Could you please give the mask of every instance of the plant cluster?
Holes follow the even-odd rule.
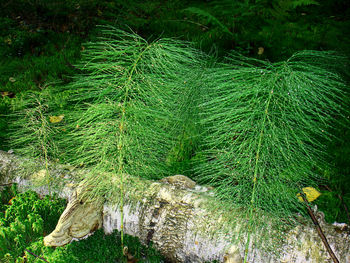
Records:
[[[94,38],[96,30],[92,30],[96,24],[112,24],[122,28],[130,27],[146,38],[152,38],[159,35],[177,37],[195,42],[196,46],[223,54],[228,50],[235,49],[247,54],[274,61],[285,59],[297,50],[306,49],[335,49],[348,53],[349,15],[348,1],[325,1],[295,0],[283,1],[279,0],[269,1],[156,1],[110,1],[100,0],[86,1],[76,0],[34,1],[20,0],[1,4],[0,32],[0,53],[2,58],[0,69],[1,96],[0,101],[0,148],[9,150],[8,139],[8,118],[4,115],[12,112],[22,101],[23,92],[30,90],[42,90],[56,82],[69,82],[77,69],[71,66],[80,58],[80,51],[86,48],[80,44],[88,38]],[[345,181],[346,175],[342,176],[337,172],[332,172],[335,176],[339,176]],[[332,188],[341,186],[332,184]],[[341,169],[349,169],[346,165]]]
[[[1,212],[5,211],[8,203],[10,202],[11,198],[15,196],[17,192],[16,186],[14,185],[4,185],[6,186],[2,186],[3,188],[1,192],[0,190],[0,210]]]
[[[250,56],[277,61],[286,59],[296,51],[303,49],[334,49],[349,53],[349,2],[344,0],[334,1],[295,0],[251,1],[134,1],[77,0],[33,1],[22,0],[0,3],[0,73],[0,148],[4,150],[14,147],[24,154],[40,158],[46,164],[50,161],[68,162],[114,172],[120,176],[130,173],[154,179],[181,172],[200,182],[215,186],[219,195],[226,200],[234,200],[241,207],[254,201],[250,211],[256,206],[287,216],[290,212],[300,208],[300,204],[292,201],[297,187],[318,184],[322,194],[316,202],[326,214],[326,220],[347,222],[350,218],[346,212],[350,203],[349,180],[350,168],[348,160],[350,145],[348,133],[348,121],[339,117],[338,94],[333,87],[338,85],[338,69],[347,71],[342,59],[332,54],[306,54],[294,56],[286,62],[273,64],[251,60],[233,55],[223,63],[210,66],[216,60],[193,49],[186,49],[187,56],[178,50],[189,45],[176,43],[148,42],[137,36],[117,33],[118,42],[111,41],[112,37],[85,45],[80,44],[88,38],[94,40],[99,34],[100,28],[94,29],[95,24],[112,24],[124,29],[129,27],[148,39],[154,39],[158,35],[176,37],[193,41],[196,47],[221,55],[232,48]],[[331,165],[323,168],[321,157],[326,151]],[[295,95],[302,94],[315,100],[314,109],[308,108],[314,102]],[[80,67],[73,66],[80,58],[81,50],[84,56]],[[333,128],[327,125],[328,117],[334,118]],[[319,85],[324,93],[317,95]],[[310,58],[317,60],[319,64],[313,64]],[[92,183],[99,179],[91,176]],[[74,78],[73,85],[66,86]],[[326,179],[320,182],[319,175]],[[72,78],[76,72],[82,74]]]
[[[33,49],[30,51],[23,51],[25,54],[17,55],[9,55],[10,51],[5,48],[0,48],[1,57],[3,58],[0,64],[0,70],[1,74],[0,79],[0,147],[4,150],[8,149],[8,120],[7,115],[24,106],[23,96],[26,96],[26,92],[44,90],[49,86],[55,83],[68,83],[70,80],[69,76],[73,74],[76,69],[69,63],[73,63],[80,57],[81,43],[81,39],[75,36],[71,36],[66,33],[57,34],[50,31],[47,35],[40,35],[42,42],[33,44]],[[12,41],[8,46],[13,52],[17,52]],[[27,35],[31,35],[30,31]],[[26,46],[28,44],[22,43]]]
[[[87,44],[79,68],[81,73],[67,86],[50,89],[36,96],[34,105],[28,104],[12,124],[13,147],[27,154],[27,149],[41,142],[45,145],[47,158],[90,168],[92,172],[85,180],[94,187],[91,195],[117,196],[122,208],[126,182],[129,174],[149,179],[157,179],[177,173],[187,175],[198,182],[212,185],[219,199],[224,200],[228,207],[245,208],[248,225],[252,231],[269,227],[261,218],[267,215],[284,224],[291,219],[295,211],[302,211],[302,206],[296,197],[303,187],[317,185],[325,160],[326,142],[333,138],[332,127],[343,116],[344,86],[336,67],[346,66],[344,58],[331,52],[306,51],[297,53],[284,62],[272,63],[249,58],[233,53],[221,63],[191,47],[189,43],[167,39],[148,42],[137,35],[105,26],[97,41]],[[115,176],[122,183],[115,189],[106,189]],[[58,106],[55,96],[63,97],[65,107]],[[48,138],[54,138],[55,148],[49,143]],[[109,176],[99,177],[100,172],[108,172]]]

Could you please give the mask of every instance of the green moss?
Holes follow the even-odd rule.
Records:
[[[48,196],[42,199],[34,192],[30,191],[21,194],[17,194],[13,190],[11,193],[16,194],[11,200],[10,204],[2,206],[6,209],[0,216],[0,259],[4,258],[8,254],[15,258],[21,255],[27,245],[53,230],[58,219],[64,208],[65,201],[55,198],[50,199]],[[8,193],[4,192],[3,191],[2,196],[8,196]]]
[[[44,258],[49,262],[65,263],[66,262],[72,263],[85,262],[89,262],[93,263],[98,262],[124,262],[120,244],[120,237],[118,233],[114,233],[108,236],[104,235],[103,230],[98,230],[90,238],[77,242],[73,242],[63,247],[51,248],[43,246],[43,238],[41,238],[37,241],[31,244],[27,249],[37,255],[39,255]],[[129,254],[138,259],[138,262],[161,262],[161,258],[160,254],[150,247],[148,248],[140,244],[137,238],[126,236],[124,239],[126,245],[128,246]],[[38,259],[26,252],[27,262],[41,262]]]
[[[31,191],[23,193],[18,193],[15,187],[8,187],[0,193],[1,206],[0,223],[0,262],[43,262],[38,256],[43,258],[50,262],[60,263],[61,262],[73,263],[78,262],[124,262],[120,241],[120,234],[116,232],[108,236],[104,235],[103,230],[99,230],[87,239],[71,243],[63,247],[53,248],[43,246],[43,237],[51,232],[55,227],[59,217],[65,208],[65,200],[47,196],[41,199],[35,192]],[[124,240],[130,255],[140,260],[137,262],[161,262],[161,257],[159,253],[151,247],[146,247],[141,245],[137,238],[129,236],[125,236]]]

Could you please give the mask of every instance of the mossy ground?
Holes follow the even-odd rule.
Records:
[[[30,191],[23,193],[18,193],[15,187],[5,187],[7,188],[0,192],[1,207],[0,222],[0,262],[44,262],[37,257],[43,258],[49,262],[61,263],[88,262],[94,263],[101,262],[126,262],[125,258],[122,254],[122,250],[120,242],[120,234],[116,232],[109,235],[104,235],[103,230],[96,231],[92,236],[78,242],[73,242],[63,247],[52,248],[43,246],[43,237],[52,231],[55,227],[59,217],[65,207],[65,200],[47,196],[41,199],[35,192]],[[163,262],[161,256],[155,249],[141,245],[137,238],[125,235],[124,240],[125,244],[128,248],[129,254],[140,262]]]

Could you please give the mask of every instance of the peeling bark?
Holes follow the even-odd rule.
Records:
[[[244,221],[240,216],[240,211],[221,207],[219,201],[214,198],[206,188],[196,185],[189,181],[185,187],[170,183],[174,178],[157,182],[152,182],[133,177],[128,175],[123,209],[124,213],[124,233],[139,237],[142,242],[146,244],[152,242],[171,262],[199,262],[212,261],[236,263],[242,261],[245,246]],[[69,242],[72,238],[78,238],[92,230],[89,222],[93,222],[97,216],[102,218],[104,231],[108,234],[116,229],[120,230],[120,205],[114,196],[106,197],[102,203],[100,199],[94,203],[78,202],[80,189],[77,183],[77,178],[88,171],[67,166],[51,164],[49,168],[50,178],[54,178],[51,189],[70,201],[55,230]],[[247,262],[332,262],[321,240],[312,224],[304,224],[288,229],[279,235],[283,237],[277,245],[271,230],[271,238],[264,241],[258,248],[251,243]],[[0,183],[17,182],[21,190],[32,189],[43,195],[48,194],[50,190],[47,186],[47,173],[40,163],[16,157],[15,155],[0,151]],[[330,225],[325,223],[322,217],[322,213],[317,213],[321,225],[333,250],[340,262],[350,262],[350,241],[349,228],[345,225]],[[74,227],[75,231],[69,233],[59,226],[69,220]],[[120,183],[117,178],[108,186],[118,188]],[[270,250],[274,246],[278,247],[280,254]],[[87,222],[80,224],[82,216]],[[80,205],[81,212],[75,210]],[[53,235],[54,240],[58,237]]]

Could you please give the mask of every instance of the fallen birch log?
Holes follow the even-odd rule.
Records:
[[[152,242],[157,249],[172,262],[200,262],[213,261],[234,263],[243,261],[246,238],[242,234],[245,230],[244,218],[240,218],[240,211],[224,208],[219,203],[206,187],[199,186],[186,177],[182,176],[169,177],[158,182],[152,182],[133,177],[128,175],[123,208],[124,233],[138,237],[145,244]],[[56,246],[63,245],[90,234],[98,228],[103,227],[107,235],[116,229],[120,230],[121,226],[120,220],[121,216],[120,205],[114,196],[108,196],[108,188],[119,188],[118,178],[105,187],[107,192],[91,201],[87,197],[88,187],[77,183],[80,176],[90,173],[86,170],[60,165],[50,164],[46,172],[42,164],[21,158],[9,153],[0,151],[0,180],[2,184],[16,182],[21,191],[31,189],[45,196],[51,191],[57,192],[59,196],[69,200],[67,207],[61,216],[55,230],[44,239],[45,245]],[[278,233],[280,243],[276,245],[275,234],[272,221],[270,229],[265,229],[270,238],[265,240],[259,246],[249,245],[248,262],[332,262],[313,225],[308,223],[288,228],[282,233]],[[330,245],[340,262],[350,262],[350,238],[348,225],[343,224],[330,225],[325,223],[322,217],[322,213],[316,213]],[[50,179],[50,190],[47,184]]]

